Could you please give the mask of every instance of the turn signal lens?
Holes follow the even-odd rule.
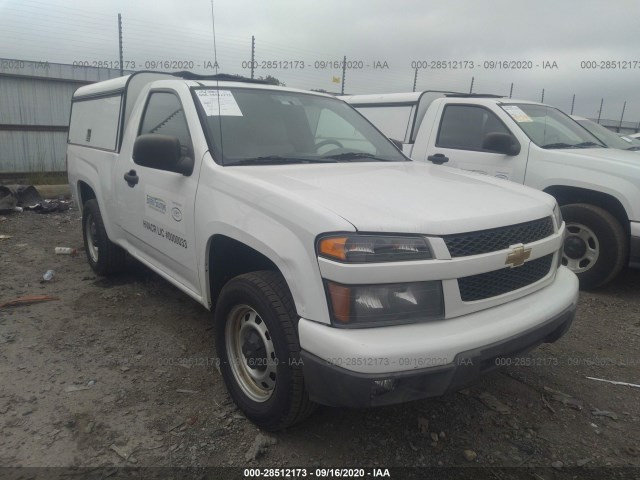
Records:
[[[353,235],[346,236],[329,236],[322,238],[318,241],[318,255],[330,259],[348,263],[366,263],[420,260],[431,259],[433,257],[425,239],[420,237]]]

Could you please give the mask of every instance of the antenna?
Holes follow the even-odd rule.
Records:
[[[218,73],[217,50],[216,44],[215,25],[214,17],[213,0],[211,0],[211,8],[212,30],[213,39],[214,53],[214,65],[216,72],[216,76]]]
[[[213,0],[210,0],[211,6],[212,32],[213,37],[214,55],[214,65],[216,73],[216,93],[218,102],[218,119],[220,138],[220,146],[221,154],[222,158],[220,159],[221,163],[224,162],[223,134],[222,129],[222,121],[220,101],[219,79],[218,74],[217,49],[216,45],[215,24],[214,15]]]

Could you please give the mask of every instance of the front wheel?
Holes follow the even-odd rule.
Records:
[[[241,275],[229,281],[222,290],[215,309],[215,341],[222,375],[228,390],[235,403],[249,419],[262,428],[272,431],[288,427],[302,420],[313,411],[315,404],[309,400],[304,382],[300,349],[295,326],[297,318],[294,304],[284,279],[278,272],[261,271]]]
[[[562,264],[566,266],[577,275],[582,289],[588,290],[602,286],[611,281],[622,269],[627,258],[628,248],[628,239],[620,223],[607,211],[597,206],[586,204],[570,204],[562,207],[562,215],[566,223],[566,235],[564,244]]]

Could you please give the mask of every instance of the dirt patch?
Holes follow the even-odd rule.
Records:
[[[640,271],[627,271],[612,285],[595,293],[582,293],[576,319],[570,332],[556,344],[544,346],[485,377],[469,389],[443,397],[390,407],[362,410],[323,408],[302,424],[267,438],[234,407],[215,368],[211,313],[159,277],[132,261],[128,273],[111,280],[94,276],[82,252],[77,257],[53,254],[56,246],[82,248],[80,217],[75,210],[59,214],[40,215],[30,212],[6,215],[0,222],[0,246],[0,304],[26,295],[52,295],[60,300],[0,309],[0,465],[5,466],[327,466],[450,466],[454,465],[587,467],[602,466],[640,466],[640,389],[587,379],[591,377],[640,384]],[[56,271],[53,281],[41,283],[42,276],[49,269]]]

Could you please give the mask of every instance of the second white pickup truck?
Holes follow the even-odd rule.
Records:
[[[351,104],[390,138],[395,140],[412,159],[446,165],[524,184],[552,194],[561,206],[564,219],[567,223],[567,234],[564,244],[563,264],[576,273],[583,289],[591,289],[604,285],[613,279],[626,264],[636,268],[640,267],[640,160],[637,153],[605,148],[601,141],[559,109],[539,103],[510,99],[497,96],[426,91],[410,93],[371,95],[356,95],[341,97]]]

